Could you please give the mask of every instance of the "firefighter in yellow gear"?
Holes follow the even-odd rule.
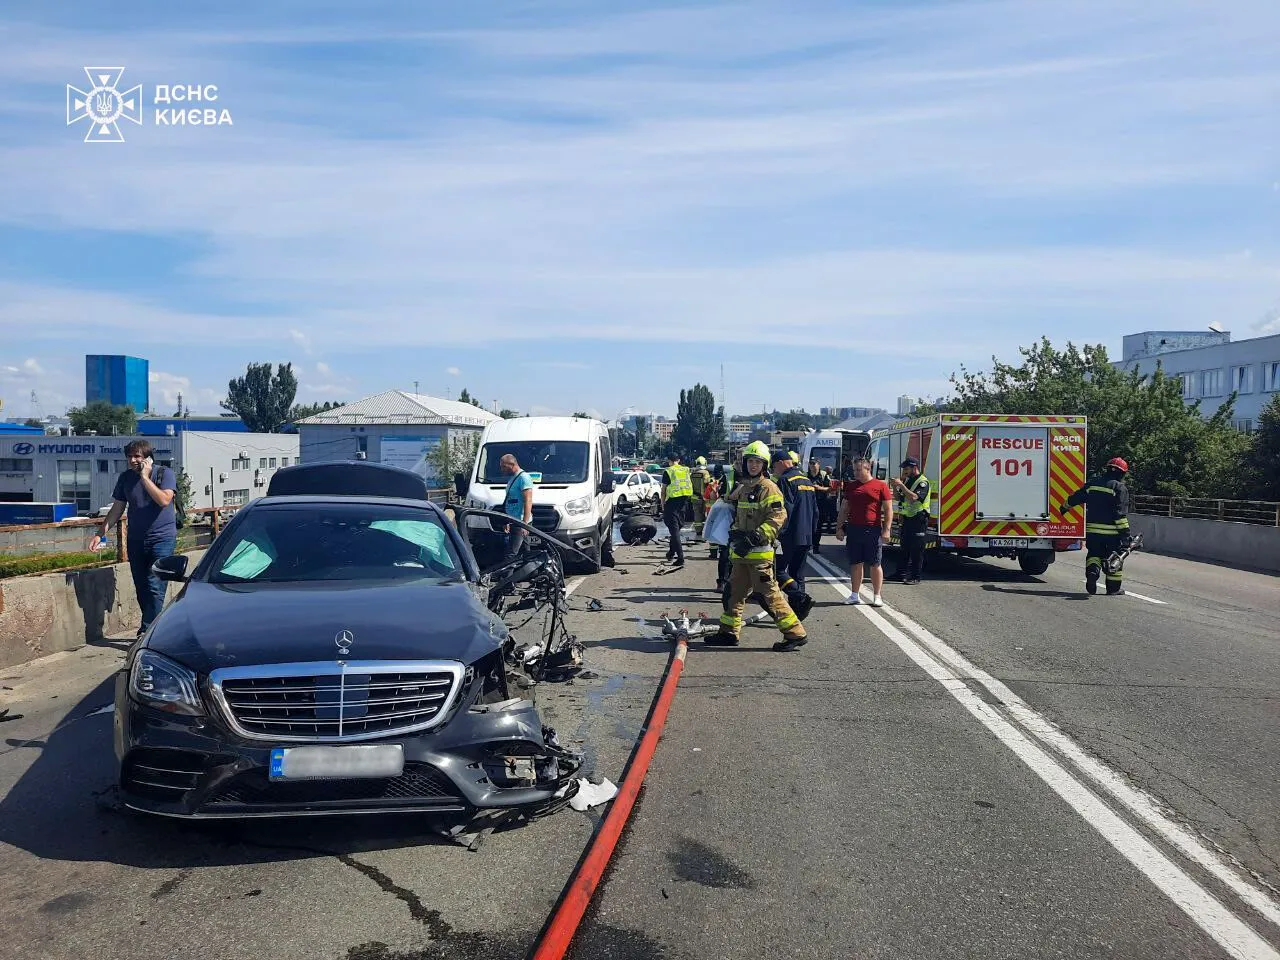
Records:
[[[694,469],[690,471],[690,477],[693,489],[693,498],[692,503],[694,519],[693,525],[695,537],[701,540],[706,516],[706,508],[705,495],[707,486],[711,483],[711,475],[707,467],[706,457],[699,456],[696,460]]]
[[[754,594],[758,595],[784,637],[772,647],[778,651],[792,651],[807,643],[806,631],[777,584],[774,571],[774,543],[787,518],[782,492],[766,474],[771,455],[766,444],[755,440],[743,450],[744,476],[738,486],[724,498],[734,508],[734,519],[731,527],[729,553],[731,571],[728,595],[720,621],[719,631],[706,637],[704,642],[711,645],[737,646],[743,622],[743,615],[748,599]]]

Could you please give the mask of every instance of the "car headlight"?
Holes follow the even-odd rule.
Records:
[[[190,715],[201,715],[205,712],[197,690],[197,677],[193,671],[162,655],[150,650],[143,650],[134,661],[130,676],[130,691],[135,700],[162,711]]]
[[[565,511],[570,515],[580,515],[588,513],[591,508],[591,497],[584,497],[569,501],[565,505]]]

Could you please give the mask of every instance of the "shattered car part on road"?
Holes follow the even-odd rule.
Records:
[[[536,817],[563,807],[576,790],[582,757],[562,747],[532,702],[512,695],[510,675],[526,674],[535,682],[581,666],[581,646],[563,627],[564,583],[557,564],[536,551],[522,561],[515,583],[482,574],[468,545],[442,509],[428,501],[421,477],[383,465],[355,462],[286,468],[276,474],[267,496],[242,507],[188,577],[186,556],[164,558],[153,569],[163,579],[182,583],[181,591],[131,651],[116,684],[114,732],[122,803],[133,810],[182,818],[227,818],[418,811],[454,824]],[[495,607],[516,598],[551,605],[550,623],[541,643],[519,647]]]

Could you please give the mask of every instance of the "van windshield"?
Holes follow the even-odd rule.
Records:
[[[589,462],[589,443],[582,441],[530,441],[488,443],[482,448],[480,461],[479,482],[487,484],[506,484],[511,478],[500,469],[501,458],[508,453],[515,456],[521,468],[531,474],[542,474],[538,482],[542,484],[563,484],[583,482],[587,479]]]
[[[835,446],[814,446],[810,452],[810,458],[817,459],[822,469],[834,472],[838,464],[840,452],[840,448]],[[807,463],[803,468],[807,470]]]

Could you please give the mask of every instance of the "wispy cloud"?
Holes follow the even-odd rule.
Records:
[[[93,153],[31,112],[79,61],[87,32],[51,25],[13,24],[0,39],[0,77],[12,81],[0,114],[9,145],[0,152],[10,189],[0,194],[0,224],[190,240],[195,251],[170,273],[132,291],[12,275],[0,284],[0,339],[38,329],[69,339],[104,328],[133,344],[288,344],[308,357],[530,339],[688,344],[730,342],[747,329],[755,342],[873,356],[880,367],[923,357],[945,373],[1040,335],[1112,340],[1135,323],[1202,327],[1204,318],[1257,317],[1274,298],[1277,278],[1274,105],[1280,98],[1280,16],[1271,0],[1214,6],[1180,0],[1158,5],[1080,0],[1070,10],[1010,0],[939,4],[889,4],[706,4],[612,13],[586,7],[513,29],[501,6],[448,15],[412,7],[394,24],[372,12],[316,12],[303,28],[289,22],[296,11],[166,31],[127,22],[93,41],[121,53],[141,81],[195,74],[217,80],[238,124],[169,138],[144,127],[126,154]],[[373,44],[383,55],[377,77],[346,66],[341,45]],[[336,400],[362,391],[317,366],[309,394]],[[530,379],[600,365],[576,358],[530,363]]]
[[[309,336],[300,330],[290,328],[289,332],[289,336],[292,342],[301,349],[305,354],[310,355],[312,351],[311,342]]]

